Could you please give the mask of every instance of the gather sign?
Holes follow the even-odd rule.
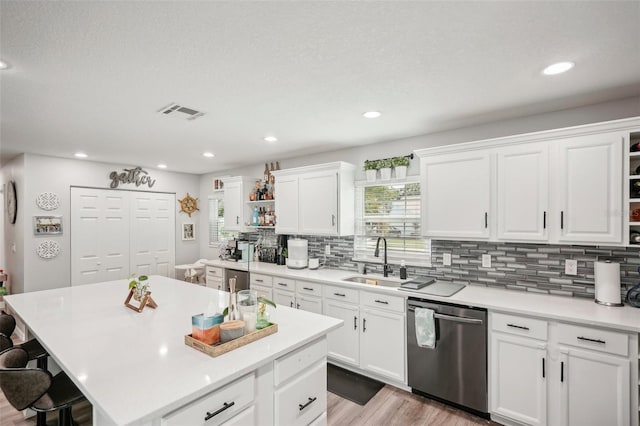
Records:
[[[125,167],[123,172],[112,171],[108,177],[111,179],[110,188],[115,189],[121,184],[135,184],[137,188],[141,185],[148,185],[149,189],[155,184],[156,180],[151,178],[148,173],[140,167],[136,167],[132,169],[126,169]]]

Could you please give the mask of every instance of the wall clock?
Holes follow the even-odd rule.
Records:
[[[179,200],[180,205],[181,207],[181,211],[188,214],[191,218],[191,214],[198,210],[199,210],[197,204],[198,200],[199,199],[191,197],[188,192],[187,194],[184,198]]]
[[[17,216],[17,197],[16,186],[15,181],[12,180],[8,182],[7,191],[6,209],[9,220],[11,224],[15,224]]]

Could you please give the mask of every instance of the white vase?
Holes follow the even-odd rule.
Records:
[[[381,180],[390,180],[391,178],[392,169],[390,168],[381,168],[380,170]]]
[[[376,181],[377,170],[373,169],[369,170],[366,170],[365,173],[366,177],[366,181],[371,183]]]
[[[396,178],[399,179],[405,179],[407,174],[407,166],[396,166],[395,169]]]

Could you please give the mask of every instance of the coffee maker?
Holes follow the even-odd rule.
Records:
[[[277,235],[277,240],[276,265],[286,265],[286,257],[288,246],[288,235]]]

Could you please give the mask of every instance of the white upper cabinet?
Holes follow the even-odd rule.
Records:
[[[557,142],[558,173],[557,180],[557,203],[556,220],[560,222],[559,242],[586,242],[593,241],[615,243],[622,243],[622,172],[623,138],[620,133],[610,133],[564,139]]]
[[[549,160],[549,149],[547,143],[533,143],[502,148],[496,151],[497,193],[497,238],[501,240],[521,240],[545,242],[548,237],[547,231],[549,208],[548,166]]]
[[[244,231],[246,228],[246,223],[250,223],[251,211],[247,201],[249,201],[249,196],[254,184],[257,179],[247,177],[237,176],[223,179],[224,185],[224,225],[225,231]]]
[[[274,197],[275,201],[276,221],[275,232],[281,234],[326,235],[340,236],[353,235],[355,218],[354,183],[355,166],[342,162],[324,164],[281,170],[273,172],[276,179]]]
[[[445,155],[429,156],[421,158],[422,225],[423,235],[434,238],[442,237],[453,238],[488,239],[490,235],[489,225],[490,193],[490,173],[491,169],[489,152],[484,150],[477,150]]]
[[[623,181],[624,139],[631,129],[640,128],[640,119],[625,119],[616,121],[419,150],[415,151],[421,159],[422,211],[423,236],[441,239],[507,241],[619,245],[623,243],[623,195],[625,188]]]

